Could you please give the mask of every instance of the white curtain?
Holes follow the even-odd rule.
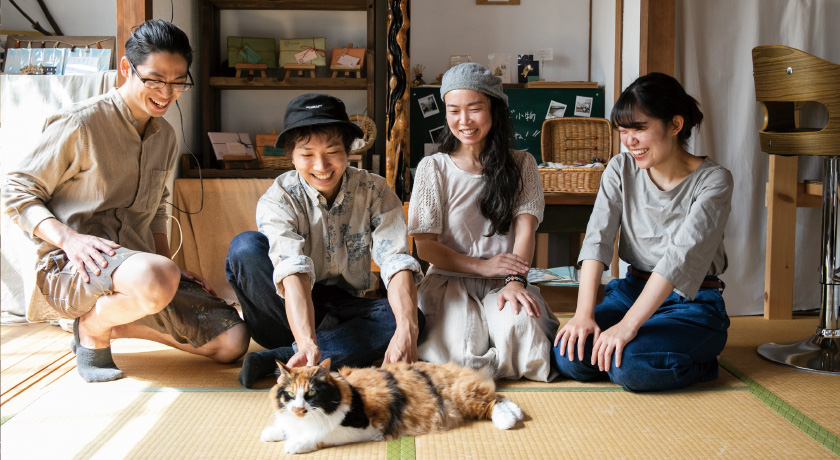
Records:
[[[758,132],[763,123],[763,110],[755,98],[751,51],[755,46],[772,44],[792,47],[840,65],[840,2],[835,0],[677,0],[675,73],[688,92],[700,101],[705,118],[693,141],[693,153],[708,156],[729,169],[735,178],[732,212],[725,232],[725,242],[730,264],[722,279],[728,284],[724,295],[730,315],[762,314],[763,308],[766,222],[765,189],[768,173],[768,155],[760,150]],[[797,212],[794,296],[794,311],[819,308],[820,293],[819,280],[820,209],[800,207]],[[799,180],[810,179],[822,180],[822,157],[799,157]],[[828,113],[818,110],[802,115],[807,126],[824,126]]]

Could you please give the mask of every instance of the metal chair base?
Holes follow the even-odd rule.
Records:
[[[785,345],[772,343],[763,345],[758,348],[759,355],[771,361],[803,370],[840,375],[840,192],[840,156],[825,156],[822,207],[822,237],[820,277],[821,292],[820,309],[820,323],[814,335],[801,342]]]
[[[819,373],[840,375],[840,338],[832,337],[826,337],[816,334],[803,341],[790,344],[782,344],[770,343],[762,345],[758,348],[758,354],[767,360],[799,369]]]

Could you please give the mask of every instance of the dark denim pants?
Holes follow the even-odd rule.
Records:
[[[315,310],[316,338],[323,359],[331,358],[331,368],[336,369],[342,366],[367,366],[382,358],[396,329],[395,317],[387,299],[372,299],[356,297],[340,288],[316,283],[311,294]],[[284,299],[277,294],[273,280],[273,265],[268,255],[269,245],[268,240],[262,233],[250,231],[236,236],[231,243],[226,260],[226,276],[241,305],[244,318],[251,332],[252,338],[260,345],[268,349],[292,346],[294,339],[286,313]],[[418,309],[418,326],[422,332],[425,318]]]
[[[585,381],[600,379],[606,377],[630,391],[655,391],[682,388],[695,382],[714,380],[718,374],[717,357],[725,346],[730,321],[726,313],[721,291],[715,288],[701,288],[693,301],[673,292],[641,327],[634,339],[627,344],[622,354],[621,367],[616,367],[614,357],[608,372],[602,372],[590,363],[593,340],[591,334],[586,341],[583,362],[579,361],[575,352],[573,361],[559,354],[559,346],[553,348],[554,361],[563,377]],[[603,332],[620,321],[641,293],[647,281],[633,276],[628,273],[626,278],[612,280],[606,287],[603,302],[595,308],[595,320]]]

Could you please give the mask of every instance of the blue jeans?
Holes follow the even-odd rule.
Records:
[[[330,358],[333,370],[343,366],[364,367],[382,358],[396,330],[395,317],[387,299],[372,299],[355,297],[341,288],[316,283],[312,291],[316,328],[316,339],[323,359]],[[241,305],[244,318],[255,342],[268,349],[292,346],[294,339],[286,313],[284,299],[277,294],[273,280],[273,265],[268,255],[269,246],[268,239],[259,232],[249,231],[236,236],[231,243],[225,265],[227,278]],[[422,333],[425,321],[422,313],[417,309],[419,329]]]
[[[587,338],[583,362],[579,361],[575,351],[573,362],[559,353],[559,345],[553,348],[553,359],[563,377],[584,381],[606,378],[630,391],[656,391],[683,388],[695,382],[714,380],[718,375],[717,357],[725,346],[730,321],[726,313],[722,294],[717,288],[701,288],[693,301],[685,298],[673,292],[641,327],[635,338],[626,345],[622,354],[621,367],[616,367],[614,358],[607,373],[590,364],[593,340],[591,335]],[[644,288],[646,281],[628,273],[626,278],[612,280],[606,287],[603,302],[595,308],[595,320],[602,332],[620,322]]]

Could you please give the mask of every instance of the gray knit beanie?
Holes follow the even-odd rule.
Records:
[[[440,93],[442,100],[448,91],[459,89],[467,89],[477,91],[501,99],[508,106],[508,97],[504,93],[501,79],[492,75],[489,69],[477,63],[471,62],[460,64],[450,69],[443,75]]]

